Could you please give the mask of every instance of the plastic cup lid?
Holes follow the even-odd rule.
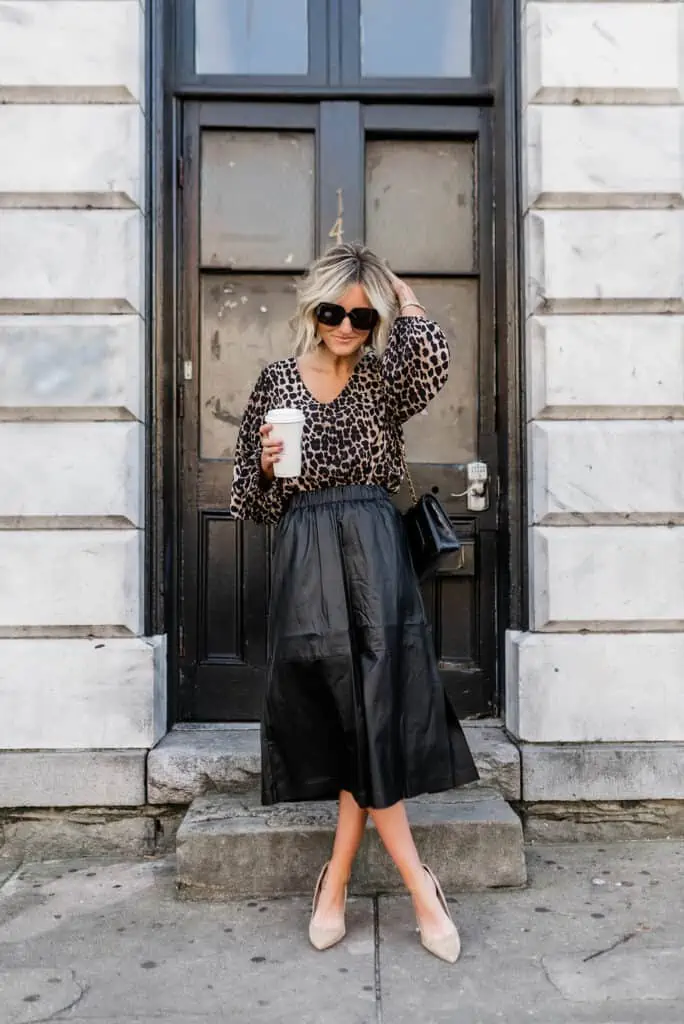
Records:
[[[305,421],[305,415],[301,410],[293,408],[276,408],[268,411],[266,415],[266,423],[277,424],[298,423]]]

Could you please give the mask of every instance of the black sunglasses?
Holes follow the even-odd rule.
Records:
[[[372,331],[380,319],[377,309],[359,307],[348,311],[338,304],[324,302],[318,305],[315,314],[319,322],[325,326],[334,327],[340,325],[347,315],[354,330]]]

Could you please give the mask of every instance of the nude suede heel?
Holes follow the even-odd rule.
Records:
[[[435,956],[448,963],[454,963],[458,960],[461,949],[460,938],[456,926],[453,922],[450,911],[439,881],[429,866],[422,864],[423,868],[435,886],[436,892],[441,905],[453,926],[453,932],[445,936],[437,937],[429,937],[419,928],[422,946]]]
[[[346,926],[344,918],[340,926],[332,928],[322,927],[314,923],[314,917],[317,907],[323,882],[330,863],[330,860],[323,865],[317,881],[314,893],[311,916],[309,927],[309,938],[312,945],[319,951],[323,951],[333,946],[343,939],[346,933]],[[347,897],[347,886],[345,886],[344,893],[345,905]]]

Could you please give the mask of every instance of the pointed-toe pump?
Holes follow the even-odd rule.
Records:
[[[322,951],[328,949],[342,940],[346,933],[346,926],[344,916],[340,925],[333,927],[324,927],[314,923],[314,918],[323,884],[330,862],[324,864],[319,875],[316,885],[313,899],[311,917],[309,925],[309,938],[311,943],[317,950]],[[347,886],[345,886],[344,894],[345,906],[347,897]]]
[[[419,927],[422,946],[435,956],[444,961],[452,964],[456,962],[460,955],[461,947],[459,933],[454,923],[445,897],[440,884],[430,867],[424,864],[423,868],[434,885],[438,898],[443,909],[452,924],[453,930],[446,935],[440,936],[429,936]]]

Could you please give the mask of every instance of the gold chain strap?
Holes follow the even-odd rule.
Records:
[[[418,503],[418,499],[414,484],[407,464],[405,443],[402,438],[402,466],[409,488],[412,500],[414,505]]]

